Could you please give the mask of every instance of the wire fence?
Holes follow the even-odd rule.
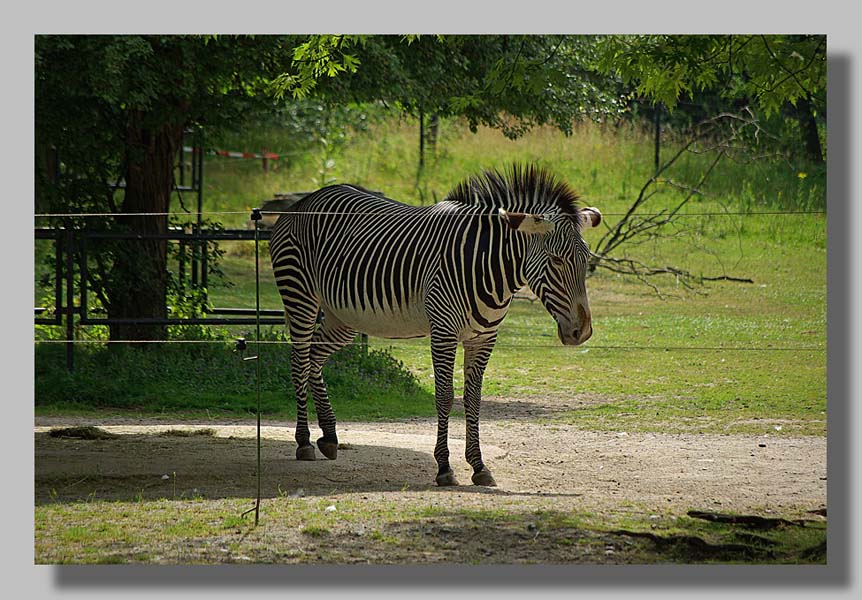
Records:
[[[79,324],[88,326],[113,324],[116,320],[88,317],[86,313],[86,287],[81,290],[81,303],[77,306],[73,304],[74,286],[71,276],[74,266],[69,255],[77,246],[73,235],[104,237],[107,233],[57,228],[52,235],[41,229],[41,239],[54,239],[58,244],[58,254],[55,290],[61,293],[61,250],[66,253],[66,306],[60,305],[58,292],[54,319],[37,318],[36,324],[56,326],[62,325],[61,317],[66,316],[66,339],[34,339],[35,344],[66,344],[69,349],[77,345],[123,344],[133,345],[173,344],[224,345],[233,341],[212,339],[201,340],[179,339],[126,340],[82,339],[75,334],[71,318],[76,314],[82,317]],[[726,352],[824,352],[826,345],[797,345],[787,340],[766,340],[764,345],[687,345],[652,343],[648,344],[588,344],[580,348],[579,352],[598,351]],[[283,310],[261,309],[259,305],[256,309],[217,309],[228,314],[246,315],[242,318],[222,319],[209,317],[181,319],[162,319],[161,325],[249,325],[253,324],[284,325],[283,318],[261,320],[261,316],[283,316]],[[181,216],[192,217],[238,215],[249,215],[248,211],[201,211],[195,212],[105,213],[36,213],[35,218],[70,219],[74,218],[163,217]],[[259,220],[255,220],[255,238],[246,230],[224,230],[213,232],[171,233],[159,237],[184,242],[220,240],[258,241],[257,233]],[[770,210],[766,211],[712,211],[675,213],[676,217],[780,216],[826,215],[826,210]],[[505,340],[504,334],[536,335],[536,330],[528,327],[513,327],[503,324],[496,349],[551,349],[570,350],[559,343],[523,343]],[[258,215],[320,215],[387,216],[380,212],[340,211],[324,213],[286,210],[254,209]],[[604,216],[635,216],[640,217],[661,216],[666,213],[604,213]],[[496,213],[464,215],[439,213],[419,216],[487,217]],[[255,339],[254,343],[264,345],[293,343],[288,339],[280,340]],[[367,348],[368,338],[364,337],[353,343]],[[256,272],[255,287],[259,291],[260,281],[259,272]],[[399,340],[387,340],[390,346],[397,344]],[[85,265],[87,259],[85,255],[81,260],[81,265]],[[141,239],[140,235],[130,235],[134,239]],[[205,273],[202,278],[206,284]]]
[[[722,346],[679,346],[658,344],[654,345],[624,345],[590,344],[577,347],[579,352],[598,350],[676,351],[735,352],[739,351],[752,352],[820,352],[826,350],[826,346]],[[235,343],[234,339],[208,340],[168,339],[164,340],[126,340],[76,339],[72,341],[55,339],[35,339],[34,344],[64,344],[71,343],[81,345],[125,344],[132,345],[186,344],[209,345],[229,345]],[[571,347],[560,344],[530,344],[510,343],[498,341],[494,346],[498,349],[514,348],[519,349],[552,349],[571,350]],[[263,345],[293,345],[291,340],[253,340],[248,342]],[[332,342],[323,342],[309,341],[303,345],[317,345],[332,346]],[[381,338],[388,344],[393,345],[404,340]],[[361,345],[358,341],[347,345]]]
[[[154,217],[158,216],[177,217],[191,217],[248,215],[250,211],[221,211],[187,212],[174,211],[170,212],[137,212],[133,213],[111,212],[76,213],[42,213],[34,214],[35,218],[55,218],[59,219],[80,218],[133,217]],[[726,211],[680,212],[674,213],[674,217],[706,217],[729,216],[784,216],[827,215],[827,210],[794,210],[790,211]],[[391,213],[380,212],[334,211],[327,212],[317,211],[261,210],[262,215],[308,215],[331,216],[387,216]],[[616,217],[632,216],[645,217],[658,217],[668,214],[660,212],[656,213],[637,212],[633,213],[621,212],[602,212],[603,217],[611,216]],[[494,213],[480,214],[446,213],[436,213],[432,216],[472,217],[500,216]],[[416,218],[426,218],[426,215],[416,215]],[[418,208],[409,205],[404,207]]]

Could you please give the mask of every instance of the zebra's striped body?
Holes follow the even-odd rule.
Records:
[[[306,395],[310,385],[323,435],[317,445],[328,458],[336,457],[335,421],[322,378],[322,366],[330,354],[350,342],[358,331],[385,338],[431,337],[438,417],[438,439],[435,454],[439,467],[438,484],[455,484],[448,460],[448,418],[453,400],[452,376],[457,345],[463,343],[465,379],[464,400],[467,424],[467,460],[474,468],[473,482],[490,486],[495,483],[482,462],[477,429],[483,372],[496,339],[497,330],[516,291],[528,283],[557,321],[562,343],[579,344],[592,333],[584,281],[588,252],[579,231],[600,221],[599,211],[576,207],[576,195],[542,170],[515,168],[506,174],[487,173],[459,185],[442,203],[426,207],[411,207],[348,185],[331,186],[307,196],[277,220],[270,242],[270,253],[293,344],[292,369],[298,409],[297,428],[298,458],[311,459],[314,455],[307,424]],[[315,328],[319,311],[325,316],[321,327]]]

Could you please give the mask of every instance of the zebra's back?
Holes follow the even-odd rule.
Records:
[[[314,293],[325,314],[352,328],[375,336],[391,338],[420,337],[431,333],[426,307],[427,295],[441,273],[445,250],[451,247],[471,221],[470,212],[446,202],[426,207],[409,206],[352,186],[340,185],[325,188],[308,196],[279,218],[273,231],[271,250],[276,279],[283,296],[301,277],[309,292]]]

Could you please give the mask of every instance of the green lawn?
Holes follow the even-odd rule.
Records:
[[[824,214],[750,214],[824,207],[824,174],[797,172],[782,164],[724,162],[716,170],[704,190],[689,203],[667,236],[648,238],[623,250],[623,255],[659,266],[672,265],[697,275],[751,278],[755,283],[709,282],[688,289],[669,275],[649,279],[655,287],[599,269],[589,280],[594,327],[593,339],[580,348],[561,347],[552,320],[539,303],[515,300],[486,373],[485,395],[498,396],[590,397],[582,408],[554,417],[586,427],[630,430],[767,431],[778,434],[824,434],[826,402],[826,235]],[[471,135],[459,122],[443,122],[438,150],[419,180],[416,176],[415,122],[383,121],[368,134],[359,134],[335,156],[326,177],[361,184],[411,202],[439,200],[459,180],[485,166],[502,166],[513,161],[538,161],[568,180],[583,195],[585,203],[600,207],[605,223],[585,236],[592,246],[619,219],[652,170],[650,138],[634,130],[582,125],[571,138],[541,127],[515,142],[487,129]],[[277,192],[313,189],[319,179],[317,150],[310,148],[308,155],[277,163],[265,174],[257,162],[206,157],[205,208],[227,227],[246,227],[250,208]],[[237,387],[227,382],[249,380],[226,343],[221,349],[200,352],[194,367],[147,386],[138,380],[131,396],[147,407],[146,397],[161,397],[161,387],[184,383],[200,397],[192,403],[196,407]],[[347,412],[353,418],[383,418],[418,411],[433,393],[428,340],[395,341],[371,339],[371,347],[388,351],[414,374],[417,401],[398,411],[396,398],[385,406],[356,402]],[[254,308],[255,283],[252,242],[222,243],[224,280],[210,279],[209,300],[214,306]],[[281,309],[264,243],[261,247],[261,307]],[[687,157],[665,176],[674,181],[695,180],[706,165],[704,157]],[[682,192],[666,182],[641,212],[657,211],[677,203]],[[206,369],[206,363],[224,365],[225,372],[212,387],[188,372]],[[331,388],[335,403],[351,403],[337,397],[362,395],[346,382]],[[264,389],[271,410],[282,410],[281,390]],[[279,357],[277,377],[288,378],[286,350],[272,348]],[[219,328],[223,336],[250,335],[252,328]],[[37,402],[46,400],[40,389],[37,370]],[[226,404],[247,407],[247,399]],[[37,359],[50,352],[38,348]],[[176,402],[193,401],[181,394]],[[270,336],[282,328],[266,328]]]
[[[474,508],[449,509],[422,500],[376,500],[372,503],[350,498],[297,498],[288,496],[269,499],[263,504],[260,527],[251,526],[252,516],[243,519],[239,515],[250,507],[247,499],[188,498],[113,502],[98,501],[47,504],[35,507],[35,564],[111,564],[154,563],[177,564],[270,563],[284,564],[419,563],[474,564],[490,563],[555,564],[567,563],[608,564],[821,564],[825,562],[826,523],[783,524],[763,530],[733,524],[713,523],[686,516],[678,517],[623,510],[608,514],[593,514],[585,511],[539,510],[523,506],[486,510]]]
[[[557,418],[587,427],[632,430],[692,430],[718,432],[764,432],[788,434],[824,434],[826,425],[826,338],[825,219],[823,215],[727,217],[738,222],[709,223],[700,239],[671,240],[649,250],[661,257],[681,256],[678,264],[696,273],[726,274],[753,279],[754,283],[716,281],[686,289],[668,275],[654,281],[662,295],[640,282],[600,270],[589,280],[595,334],[586,345],[576,348],[563,347],[556,338],[555,324],[540,303],[517,299],[504,323],[486,374],[485,394],[497,396],[601,396],[605,400]],[[254,270],[247,248],[229,252],[222,266],[234,287],[212,286],[216,305],[246,305],[254,293]],[[387,350],[417,375],[421,387],[433,393],[429,340],[372,340],[371,347]],[[268,257],[262,258],[262,306],[279,309],[280,303],[269,269]],[[711,230],[732,228],[734,235],[708,235]],[[709,247],[709,252],[692,246],[699,243]],[[456,385],[462,384],[460,373],[456,373]]]

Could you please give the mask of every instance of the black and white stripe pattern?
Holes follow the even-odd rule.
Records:
[[[474,470],[473,483],[495,485],[482,461],[479,440],[479,412],[483,374],[514,292],[528,284],[557,322],[560,340],[569,346],[585,342],[592,333],[589,305],[584,284],[589,253],[580,232],[601,222],[598,209],[579,207],[576,193],[541,168],[515,166],[505,172],[486,172],[462,182],[440,204],[424,207],[408,206],[352,185],[334,185],[308,195],[279,217],[271,236],[270,251],[275,277],[284,305],[292,342],[292,370],[297,399],[297,458],[314,459],[307,419],[307,392],[311,390],[323,435],[317,446],[330,459],[337,455],[336,425],[322,376],[322,367],[328,356],[351,341],[357,332],[388,338],[431,337],[438,429],[435,457],[438,464],[438,485],[456,484],[449,465],[448,420],[454,397],[452,380],[457,344],[464,345],[464,399],[467,427],[466,459]],[[319,327],[317,318],[320,311],[325,316]]]

